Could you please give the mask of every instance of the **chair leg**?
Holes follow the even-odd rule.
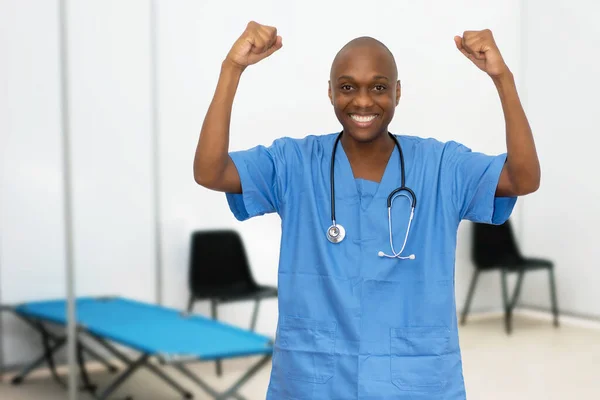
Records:
[[[217,305],[217,301],[213,299],[212,298],[210,302],[211,304],[211,313],[212,319],[216,320],[218,317]],[[222,366],[221,361],[222,360],[218,359],[215,361],[216,365],[216,372],[219,377],[222,375]]]
[[[554,272],[553,268],[549,268],[550,287],[551,295],[552,308],[554,319],[554,326],[557,327],[559,326],[559,313],[557,301],[556,288],[555,281]]]
[[[250,326],[251,331],[255,331],[257,316],[260,302],[260,298],[256,298],[253,311],[251,322],[251,328]]]
[[[474,292],[478,279],[480,271],[477,269],[475,269],[470,284],[468,293],[463,310],[461,319],[461,323],[463,326],[466,322],[467,317]]]
[[[192,313],[195,301],[195,299],[193,295],[191,295],[188,302],[187,312],[190,313]]]
[[[507,272],[503,267],[501,270],[501,277],[504,312],[505,329],[508,335],[512,332],[512,313],[510,307],[508,295],[507,280]]]
[[[511,314],[514,309],[518,300],[520,293],[524,276],[524,271],[520,271],[518,275],[516,286],[513,293],[512,299],[510,304]]]

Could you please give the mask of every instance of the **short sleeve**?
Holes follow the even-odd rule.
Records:
[[[446,160],[443,166],[446,170],[445,179],[449,181],[445,186],[450,188],[453,200],[461,220],[465,219],[474,222],[502,225],[509,218],[517,201],[517,197],[496,197],[496,191],[500,176],[507,157],[505,153],[493,156],[471,151],[468,147],[455,142],[448,142],[445,156]]]
[[[270,213],[279,212],[282,199],[279,179],[284,163],[282,152],[282,142],[276,141],[269,147],[259,146],[243,151],[230,152],[230,156],[236,167],[240,178],[242,189],[242,194],[226,193],[227,202],[236,219],[243,221],[253,217]]]

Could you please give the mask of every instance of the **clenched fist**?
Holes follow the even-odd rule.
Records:
[[[493,78],[501,75],[509,71],[497,46],[492,33],[489,29],[479,31],[465,31],[462,37],[458,36],[454,37],[455,44],[460,51],[479,68]]]
[[[277,35],[277,28],[259,24],[251,20],[248,24],[244,32],[234,44],[225,59],[244,69],[250,65],[254,64],[269,56],[282,47],[282,37]]]

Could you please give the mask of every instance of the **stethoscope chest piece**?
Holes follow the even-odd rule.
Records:
[[[345,237],[345,230],[343,226],[337,224],[333,224],[328,228],[327,233],[327,239],[332,243],[340,243]]]

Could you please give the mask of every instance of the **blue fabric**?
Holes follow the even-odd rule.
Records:
[[[120,298],[105,299],[89,298],[80,298],[76,300],[77,324],[94,334],[142,352],[167,358],[183,357],[209,359],[272,353],[270,338],[197,315],[189,316],[182,316],[181,311],[146,303]],[[54,300],[26,303],[17,307],[16,312],[25,316],[37,318],[62,325],[67,325],[66,300]]]
[[[360,197],[361,201],[361,209],[366,210],[376,193],[379,184],[380,183],[358,178],[360,179],[354,179],[357,187],[357,191]]]
[[[386,201],[389,193],[400,185],[400,165],[398,151],[394,150],[380,183],[354,179],[349,161],[340,142],[335,160],[336,221],[346,228],[346,239],[337,245],[327,241],[325,233],[330,223],[330,160],[336,133],[299,139],[281,138],[268,147],[260,146],[246,151],[232,152],[231,157],[239,171],[243,194],[226,194],[232,213],[241,221],[263,214],[277,212],[282,218],[282,239],[278,277],[279,291],[279,315],[268,399],[349,399],[465,399],[465,393],[456,317],[454,273],[457,230],[461,220],[500,224],[510,216],[517,198],[495,198],[495,191],[507,154],[491,156],[473,152],[458,143],[398,135],[405,157],[406,183],[417,195],[417,205],[404,255],[415,254],[416,260],[398,260],[378,257],[378,251],[391,254]],[[410,213],[410,199],[401,196],[394,201],[392,210],[394,247],[397,252],[402,246]]]

